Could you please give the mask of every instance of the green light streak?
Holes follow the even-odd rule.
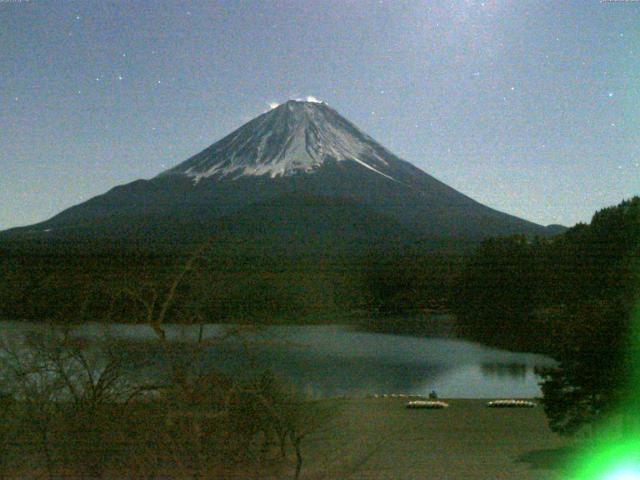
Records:
[[[574,464],[574,468],[569,469],[570,474],[563,478],[574,480],[640,480],[640,440],[622,440],[618,437],[609,442],[601,440],[590,448],[584,450]]]
[[[631,333],[632,337],[627,355],[629,369],[627,379],[627,383],[621,404],[613,416],[607,420],[608,424],[599,426],[595,438],[585,446],[567,467],[564,474],[561,478],[571,480],[640,480],[640,300],[636,305],[631,315]],[[613,419],[618,419],[617,425]]]

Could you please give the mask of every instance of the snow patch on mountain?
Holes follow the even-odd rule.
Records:
[[[308,96],[303,99],[296,99],[299,101],[304,101],[312,103],[317,103],[321,104],[326,103],[321,100],[313,96]]]
[[[181,174],[192,178],[195,184],[208,177],[228,177],[235,179],[247,176],[267,175],[272,178],[303,173],[313,173],[326,162],[340,162],[351,161],[391,180],[395,180],[390,173],[389,164],[384,158],[387,152],[372,139],[360,131],[315,97],[307,97],[306,101],[290,101],[276,107],[246,124],[215,144],[164,174]]]

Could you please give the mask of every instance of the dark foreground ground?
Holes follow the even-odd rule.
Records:
[[[315,416],[309,417],[308,433],[302,444],[303,461],[300,480],[340,479],[401,480],[419,479],[430,480],[563,479],[560,469],[570,453],[573,442],[553,434],[548,428],[542,408],[502,409],[487,408],[483,400],[447,400],[450,408],[439,410],[410,410],[405,408],[406,398],[366,399],[336,399],[314,402]],[[201,480],[278,480],[294,478],[296,458],[291,449],[283,461],[236,464],[232,458],[217,467],[210,464],[196,478],[185,466],[170,459],[166,454],[176,448],[189,448],[190,443],[158,444],[158,448],[147,451],[139,445],[153,444],[165,437],[154,438],[155,431],[151,413],[145,410],[145,424],[127,434],[126,438],[114,437],[114,447],[131,442],[132,451],[118,451],[115,462],[99,476],[69,474],[74,470],[57,468],[55,474],[48,474],[38,460],[39,456],[32,448],[36,439],[23,432],[21,453],[6,466],[4,478],[56,479],[65,480],[114,479],[177,480],[197,478]],[[68,453],[77,457],[82,446],[72,442]],[[142,443],[134,441],[136,435],[143,435]]]
[[[331,427],[310,437],[306,443],[306,459],[301,478],[313,479],[428,479],[432,480],[455,479],[547,479],[560,478],[558,468],[570,450],[571,442],[549,431],[542,407],[523,409],[488,409],[483,400],[450,400],[448,410],[409,410],[403,407],[406,399],[335,400],[327,401],[336,412]]]

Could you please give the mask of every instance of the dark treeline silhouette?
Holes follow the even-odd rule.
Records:
[[[167,321],[182,322],[181,309],[198,304],[200,315],[210,323],[337,323],[375,317],[378,324],[390,316],[421,314],[428,310],[444,310],[450,301],[451,287],[460,263],[460,255],[453,253],[435,253],[425,248],[416,248],[379,251],[365,248],[358,254],[343,255],[321,250],[305,254],[280,255],[256,250],[251,252],[243,245],[226,240],[218,241],[214,239],[187,281],[181,283]],[[86,321],[140,323],[144,321],[143,305],[123,301],[123,292],[143,286],[150,290],[161,290],[199,245],[175,245],[147,243],[118,243],[87,239],[75,241],[54,240],[47,242],[7,241],[0,245],[0,319],[62,323]],[[394,324],[388,323],[389,330],[394,330]]]
[[[460,333],[467,337],[501,347],[547,353],[558,361],[558,367],[542,370],[543,403],[552,428],[561,433],[570,434],[600,418],[623,400],[633,357],[632,312],[638,298],[640,245],[640,196],[595,213],[589,225],[581,224],[554,238],[530,242],[520,237],[487,240],[468,257],[452,298]]]
[[[629,312],[636,294],[638,247],[640,243],[640,198],[636,197],[619,205],[598,211],[589,225],[579,224],[561,235],[548,239],[536,239],[532,241],[520,236],[486,240],[465,259],[462,271],[451,296],[453,309],[456,314],[460,332],[465,336],[497,346],[555,354],[562,345],[562,339],[577,327],[579,313],[601,304],[618,307],[621,312]]]

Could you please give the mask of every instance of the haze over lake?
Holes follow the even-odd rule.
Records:
[[[395,394],[428,395],[433,389],[443,398],[535,397],[541,395],[534,367],[553,365],[552,360],[542,355],[508,352],[461,340],[362,332],[346,326],[327,325],[323,326],[272,326],[246,331],[221,344],[207,346],[199,358],[203,365],[241,374],[269,368],[288,380],[313,398],[344,396],[360,397],[370,395]],[[158,344],[153,330],[148,325],[106,324],[89,323],[73,328],[73,335],[97,342],[107,339],[130,352],[132,360],[152,360],[146,371],[155,374],[162,369],[164,353]],[[168,340],[187,349],[200,337],[199,326],[165,325]],[[2,322],[3,340],[8,344],[14,339],[30,332],[45,331],[47,327],[39,324],[18,322]],[[207,323],[202,330],[203,341],[212,341],[232,327]]]

